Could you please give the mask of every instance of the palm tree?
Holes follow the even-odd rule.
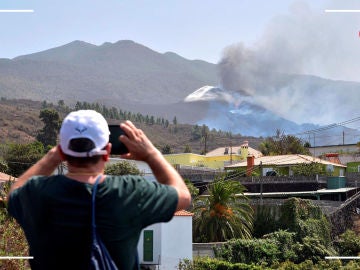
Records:
[[[253,219],[253,210],[249,204],[246,196],[244,196],[245,187],[240,183],[236,181],[225,180],[225,176],[220,176],[208,185],[208,189],[209,195],[198,196],[194,201],[194,206],[193,233],[195,242],[217,242],[226,241],[233,238],[249,239],[252,237]]]

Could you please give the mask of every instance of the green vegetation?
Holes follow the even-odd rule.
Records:
[[[199,195],[199,189],[195,187],[193,183],[188,179],[184,179],[184,181],[189,190],[192,197],[195,197]]]
[[[303,163],[292,167],[292,172],[293,170],[294,175],[311,176],[318,175],[325,175],[326,173],[324,166],[324,165],[321,164],[316,162],[313,162],[309,164]]]
[[[134,163],[124,160],[125,161],[120,161],[116,163],[112,164],[108,164],[106,165],[104,173],[108,175],[143,175],[144,173],[140,171]]]
[[[308,149],[305,147],[303,142],[298,138],[292,135],[284,135],[280,130],[276,130],[276,135],[272,137],[268,137],[260,144],[259,149],[264,155],[275,155],[296,154],[310,154]]]
[[[0,210],[0,256],[28,256],[28,248],[26,239],[24,233],[20,227],[13,218],[9,217],[5,208],[1,207]],[[21,270],[30,269],[29,265],[27,260],[21,259],[11,259],[7,260],[0,260],[0,269],[9,270]]]
[[[43,144],[37,141],[26,144],[8,143],[10,144],[3,145],[2,149],[3,153],[3,159],[6,163],[8,169],[4,172],[16,177],[20,176],[27,169],[44,155],[45,151]]]
[[[311,261],[308,260],[298,264],[290,261],[280,262],[276,262],[271,265],[267,265],[265,263],[258,265],[253,264],[233,263],[217,259],[211,258],[205,258],[197,257],[191,262],[188,260],[184,260],[179,263],[178,269],[181,270],[275,270],[273,269],[280,270],[341,270],[339,269],[348,270],[355,270],[360,269],[360,263],[356,261],[346,261],[342,262],[339,260],[331,260],[325,261],[325,260],[315,264]]]
[[[245,190],[243,185],[236,181],[228,181],[224,179],[224,175],[214,180],[208,187],[209,196],[200,196],[194,199],[193,235],[194,242],[214,242],[225,241],[234,238],[243,238],[247,239],[251,238],[251,235],[253,223],[253,211],[249,204],[247,198],[242,194]]]
[[[41,111],[46,110],[54,110],[59,114],[60,120],[69,112],[76,109],[93,109],[104,115],[109,124],[115,124],[125,120],[130,120],[143,130],[157,147],[160,151],[164,146],[168,145],[173,153],[181,153],[190,151],[197,154],[204,153],[206,142],[206,152],[225,145],[236,145],[241,144],[245,140],[249,141],[252,147],[256,148],[262,139],[249,136],[241,136],[240,134],[230,135],[230,133],[215,129],[209,130],[208,126],[201,126],[185,124],[180,123],[176,117],[171,121],[162,117],[131,112],[115,107],[108,107],[96,102],[91,103],[76,101],[73,106],[67,105],[62,99],[55,104],[46,101],[40,102],[28,100],[12,100],[2,99],[0,102],[0,113],[2,116],[0,123],[2,127],[0,131],[0,143],[17,143],[21,144],[33,142],[38,139],[38,136],[44,128],[44,123],[40,118]],[[206,130],[209,135],[206,140],[203,139],[202,130]],[[175,119],[176,126],[172,123]]]
[[[44,145],[44,147],[51,146],[55,146],[57,143],[57,135],[59,131],[61,124],[59,113],[53,109],[44,109],[40,111],[40,115],[39,117],[42,121],[44,123],[44,127],[40,130],[36,138],[36,139]]]

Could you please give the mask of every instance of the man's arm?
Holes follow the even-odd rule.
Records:
[[[61,158],[58,147],[53,147],[50,151],[37,162],[22,174],[17,180],[11,187],[9,193],[9,195],[14,190],[24,185],[32,176],[39,175],[43,175],[48,176],[52,174],[56,168],[61,162]]]
[[[177,191],[178,195],[178,201],[177,210],[185,209],[191,204],[191,195],[185,183],[182,178],[172,165],[167,161],[159,151],[151,142],[143,132],[142,130],[135,127],[132,122],[128,121],[121,124],[121,128],[126,132],[127,136],[122,135],[120,139],[127,147],[130,153],[120,156],[124,158],[143,161],[147,163],[151,169],[158,182],[174,187]]]

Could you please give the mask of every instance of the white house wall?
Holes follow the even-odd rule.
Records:
[[[187,259],[192,260],[192,216],[175,216],[169,223],[162,223],[162,233],[164,237],[162,239],[162,257],[161,264],[159,269],[166,270],[172,269],[176,269],[181,259]]]

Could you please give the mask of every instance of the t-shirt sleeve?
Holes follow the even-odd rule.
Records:
[[[157,182],[153,182],[146,180],[139,183],[140,187],[138,206],[139,207],[139,211],[143,226],[147,226],[154,223],[161,222],[167,222],[171,220],[176,210],[177,205],[178,201],[178,196],[177,191],[173,187],[166,185],[161,184]]]
[[[34,213],[31,214],[31,211],[25,209],[33,208],[32,207],[36,206],[37,202],[37,197],[40,195],[35,191],[34,186],[38,185],[39,181],[35,180],[39,177],[33,177],[26,182],[23,186],[12,191],[9,198],[7,208],[10,215],[15,218],[20,225],[24,225],[24,222],[29,223],[33,218]]]
[[[13,190],[9,196],[9,198],[7,208],[9,214],[17,220],[20,224],[22,219],[23,213],[22,215],[21,198],[20,200],[21,195],[19,194],[19,190],[20,188]]]

